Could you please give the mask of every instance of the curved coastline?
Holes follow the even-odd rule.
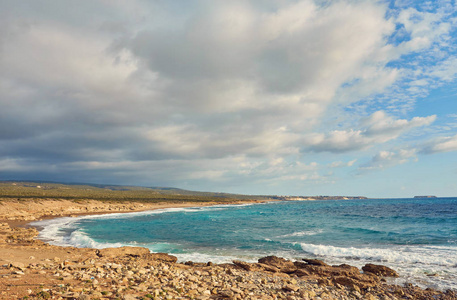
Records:
[[[367,299],[370,295],[374,297],[388,296],[392,299],[399,299],[407,293],[418,296],[432,293],[436,299],[454,299],[455,292],[427,291],[409,286],[402,287],[384,284],[379,280],[379,285],[371,286],[358,285],[359,281],[336,279],[330,276],[313,274],[309,277],[298,276],[296,272],[282,271],[274,266],[267,267],[257,264],[238,262],[231,264],[215,265],[198,263],[178,264],[171,255],[165,255],[160,259],[136,255],[114,257],[109,259],[99,255],[96,249],[54,246],[36,239],[39,230],[30,227],[29,220],[19,220],[7,220],[8,225],[2,222],[3,240],[0,244],[1,257],[3,267],[0,271],[0,290],[8,290],[21,297],[38,297],[42,291],[68,300],[85,293],[92,299],[115,299],[114,296],[132,295],[138,299],[147,295],[157,295],[156,299],[176,299],[165,297],[165,294],[177,296],[177,289],[173,291],[163,283],[180,274],[185,274],[181,282],[184,300],[199,296],[203,299],[218,299],[227,295],[235,299],[240,295],[245,295],[241,299],[261,299],[247,296],[252,292],[252,285],[249,290],[239,283],[240,278],[260,280],[253,297],[263,295],[265,300],[275,296],[294,297],[298,300],[328,295],[336,299]],[[129,207],[121,212],[117,206],[104,211],[99,207],[93,211],[80,213],[70,212],[62,212],[38,215],[42,219],[51,219],[60,217],[85,216],[105,214],[137,212],[173,208],[186,208],[225,204],[240,204],[240,201],[230,203],[168,203],[153,207],[142,207],[134,211]],[[127,282],[115,284],[117,291],[111,290],[102,295],[101,286],[105,279],[94,276],[84,279],[83,273],[94,274],[92,268],[105,268],[109,263],[125,266],[125,274],[121,274],[119,278]],[[139,265],[146,263],[139,271],[151,273],[162,280],[143,290],[129,290],[133,286],[142,284],[136,281],[132,284],[128,269],[132,267],[132,261]],[[235,289],[210,288],[211,284],[203,273],[214,274],[222,281],[232,285]],[[198,283],[208,289],[200,291],[192,288],[195,282],[187,280],[189,276],[195,276]],[[9,280],[18,280],[28,283],[12,288]],[[76,264],[90,265],[90,267],[81,269],[69,267]],[[62,283],[66,283],[67,288],[62,289]],[[4,296],[0,295],[0,299],[11,299]],[[102,298],[108,294],[114,297]],[[63,298],[62,294],[70,297]],[[57,210],[54,206],[50,210]],[[342,280],[339,284],[335,280]],[[68,288],[68,285],[76,287]]]

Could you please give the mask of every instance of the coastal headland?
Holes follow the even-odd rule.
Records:
[[[178,197],[147,202],[143,200],[114,201],[91,199],[5,197],[0,200],[0,299],[279,299],[457,299],[455,291],[440,291],[407,285],[401,286],[389,284],[386,278],[398,276],[397,272],[387,267],[378,265],[367,265],[360,269],[347,265],[331,266],[322,261],[304,258],[293,261],[274,256],[260,258],[256,264],[240,261],[224,264],[214,264],[210,262],[178,262],[176,257],[165,253],[150,253],[148,248],[130,247],[95,249],[53,246],[37,239],[38,229],[26,225],[32,220],[89,214],[129,212],[174,207],[190,207],[220,204],[231,204],[263,201],[246,199],[210,198],[186,199]]]

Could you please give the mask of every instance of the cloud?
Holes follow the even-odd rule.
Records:
[[[457,135],[453,135],[455,136],[438,138],[428,143],[428,145],[424,146],[421,152],[425,154],[432,154],[436,153],[445,152],[457,151]]]
[[[305,140],[308,145],[306,149],[316,152],[330,152],[339,153],[364,149],[372,146],[375,144],[381,144],[397,138],[402,134],[414,128],[429,125],[436,119],[436,115],[425,117],[415,117],[409,121],[404,119],[395,119],[382,111],[377,111],[367,118],[362,120],[360,124],[362,128],[357,130],[352,129],[346,130],[334,130],[327,134],[313,134]]]
[[[156,2],[130,1],[126,2],[80,1],[74,4],[50,4],[45,0],[26,4],[4,0],[0,6],[0,177],[7,178],[12,174],[40,175],[39,168],[51,179],[65,175],[68,180],[86,178],[93,181],[140,182],[180,183],[217,179],[221,182],[273,182],[276,177],[282,180],[328,180],[320,168],[328,167],[328,161],[317,161],[321,152],[341,153],[362,150],[394,140],[416,128],[431,124],[436,116],[418,117],[387,113],[398,108],[396,97],[379,100],[383,105],[362,106],[378,95],[385,95],[393,86],[403,90],[405,80],[414,79],[411,85],[426,92],[428,83],[434,80],[454,80],[453,60],[441,55],[441,63],[424,70],[418,64],[422,56],[403,64],[403,57],[436,50],[434,45],[443,44],[453,28],[452,22],[443,11],[425,13],[418,9],[400,8],[393,12],[386,3],[375,1],[342,1],[326,2],[306,0],[296,1],[230,1]],[[345,112],[352,117],[340,122],[332,122]],[[336,167],[346,159],[334,158]],[[408,72],[428,74],[426,79]]]
[[[368,163],[364,164],[359,167],[359,173],[379,169],[383,169],[397,165],[406,163],[410,161],[417,161],[417,149],[403,149],[396,151],[381,151],[376,154]]]
[[[357,159],[355,159],[347,162],[339,161],[335,161],[329,164],[328,163],[328,167],[332,168],[336,168],[349,167],[353,166]]]
[[[1,138],[21,140],[3,147],[3,154],[34,156],[40,154],[55,158],[57,148],[61,159],[83,160],[91,158],[83,153],[109,153],[111,148],[114,153],[98,158],[104,160],[122,155],[134,160],[174,158],[219,157],[243,154],[263,156],[273,153],[297,153],[300,136],[317,124],[342,83],[362,75],[366,67],[375,75],[373,57],[393,29],[392,24],[384,18],[385,7],[374,3],[359,5],[341,2],[321,7],[310,0],[276,5],[272,11],[245,1],[202,1],[196,3],[190,13],[174,14],[167,5],[154,4],[151,9],[165,13],[168,17],[160,20],[164,24],[155,24],[153,15],[141,26],[118,32],[114,40],[111,32],[106,32],[106,24],[91,14],[93,22],[80,27],[72,17],[67,24],[64,18],[42,10],[37,13],[37,22],[19,26],[23,20],[9,19],[6,28],[14,28],[14,34],[4,34],[1,61],[0,83],[2,87]],[[106,13],[112,14],[119,8],[115,5],[105,4]],[[130,9],[123,7],[127,14],[139,5],[133,2]],[[36,154],[24,150],[30,143]],[[121,18],[124,26],[133,26]],[[85,10],[83,4],[77,11]]]

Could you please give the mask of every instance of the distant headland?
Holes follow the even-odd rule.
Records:
[[[432,195],[424,195],[420,196],[414,196],[414,198],[438,198],[436,196]]]

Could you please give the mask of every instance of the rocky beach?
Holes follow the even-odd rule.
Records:
[[[293,261],[274,256],[260,258],[257,264],[237,261],[227,264],[214,264],[210,262],[178,262],[176,257],[163,253],[151,253],[147,248],[131,247],[96,249],[53,246],[36,239],[39,230],[22,225],[28,221],[50,216],[55,217],[81,213],[89,214],[94,213],[120,212],[160,208],[175,206],[196,206],[198,203],[185,203],[174,205],[168,203],[149,205],[143,203],[109,204],[91,200],[86,203],[76,203],[69,201],[42,200],[31,202],[3,201],[1,205],[0,248],[0,299],[292,299],[457,299],[456,291],[439,291],[431,289],[423,289],[408,284],[401,286],[388,284],[388,278],[399,276],[395,271],[387,267],[369,264],[360,269],[347,265],[331,266],[322,261],[304,258],[300,260]]]

